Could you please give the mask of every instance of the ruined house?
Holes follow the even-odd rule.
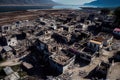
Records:
[[[82,61],[81,60],[86,62],[88,64],[89,63],[95,58],[98,53],[96,52],[95,52],[89,48],[84,46],[80,44],[74,44],[74,46],[73,47],[68,49],[68,51],[76,55],[76,60],[78,63]]]
[[[8,24],[1,26],[0,29],[1,32],[5,33],[11,30],[11,25],[9,24]]]
[[[46,33],[44,31],[40,31],[38,32],[34,35],[39,36],[44,35]]]
[[[69,66],[73,64],[75,60],[75,56],[72,54],[68,52],[63,52],[59,51],[61,52],[56,53],[58,54],[52,55],[50,57],[51,60],[49,61],[51,66],[55,68],[54,69],[60,73],[64,73]]]
[[[0,56],[4,59],[10,60],[11,59],[15,58],[16,52],[12,47],[8,46],[4,46],[1,52],[0,51]]]
[[[19,74],[18,73],[13,71],[11,68],[12,67],[6,67],[3,69],[7,76],[3,79],[6,80],[19,80],[20,78]]]
[[[101,26],[100,26],[102,31],[105,32],[112,32],[114,28],[113,25],[113,23],[109,22],[104,22],[106,21],[102,22]]]
[[[22,40],[26,38],[26,33],[24,32],[18,32],[20,33],[16,33],[15,35],[17,39],[18,40]]]
[[[42,64],[43,66],[44,64],[44,69],[45,69],[47,73],[48,70],[48,73],[52,74],[53,73],[55,75],[62,74],[68,67],[68,66],[73,64],[74,63],[75,57],[74,55],[68,52],[62,51],[61,49],[57,51],[56,49],[55,53],[57,54],[51,54],[49,51],[49,46],[50,48],[49,44],[50,46],[49,42],[48,45],[45,43],[39,40],[36,40],[34,44],[34,48],[31,50],[35,49],[35,50],[31,52],[37,55],[34,56],[35,60],[39,61],[40,60]]]
[[[11,46],[17,46],[18,42],[16,38],[17,37],[12,37],[14,38],[10,38],[8,41],[8,45]]]
[[[51,37],[55,39],[58,43],[66,44],[70,41],[71,35],[72,34],[64,33],[60,33],[62,34],[57,33],[53,33],[53,35]]]
[[[7,46],[7,38],[5,36],[1,36],[0,39],[0,46]]]
[[[102,48],[103,47],[103,43],[104,39],[103,37],[96,37],[92,39],[88,42],[88,47],[92,49],[94,51],[99,51],[101,47]]]
[[[103,47],[106,48],[110,47],[113,41],[113,35],[104,33],[102,33],[102,32],[97,35],[100,36],[104,38],[103,43]]]
[[[82,59],[90,63],[96,56],[98,53],[91,50],[91,49],[87,47],[82,50],[81,51],[79,55],[81,59]]]
[[[88,44],[87,44],[89,48],[90,48],[94,51],[98,51],[104,47],[105,49],[105,47],[109,47],[111,45],[113,38],[114,37],[110,35],[106,35],[102,33],[99,34],[99,35],[95,37],[90,40],[89,40]]]
[[[95,17],[95,14],[91,13],[90,15],[89,13],[88,20],[89,20],[93,21]]]
[[[37,49],[41,51],[48,50],[48,48],[47,44],[46,44],[41,41],[37,39],[34,44],[36,45]]]
[[[108,70],[110,66],[110,64],[103,62],[101,62],[94,70],[90,72],[88,76],[85,78],[94,79],[106,79],[107,77]]]
[[[16,28],[20,29],[20,27],[21,29],[24,25],[23,21],[17,21],[16,24]]]
[[[112,63],[113,61],[116,62],[120,62],[120,51],[116,52],[118,53],[115,53],[113,57],[109,58],[109,62]]]
[[[111,42],[112,38],[109,38],[105,37],[108,39],[106,39],[103,37],[102,37],[98,36],[100,37],[95,37],[88,41],[88,42],[82,45],[86,45],[84,47],[80,45],[74,46],[73,45],[72,52],[79,56],[79,58],[84,60],[90,63],[97,55],[99,55],[100,50],[105,46],[106,47],[105,45],[109,46],[108,45],[108,43]]]
[[[75,30],[75,32],[71,33],[71,37],[69,43],[72,44],[76,42],[77,42],[88,39],[91,37],[91,34],[87,32],[78,30]]]

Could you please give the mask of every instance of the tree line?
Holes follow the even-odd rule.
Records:
[[[116,27],[120,27],[120,7],[118,7],[114,9],[112,14],[116,17],[115,18],[114,24],[116,24]],[[107,8],[103,8],[102,10],[101,8],[101,15],[106,15],[110,14],[111,10]]]

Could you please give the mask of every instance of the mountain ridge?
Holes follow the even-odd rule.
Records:
[[[105,6],[103,7],[116,7],[120,6],[120,0],[113,0],[115,1],[111,0],[98,0],[88,3],[83,4],[86,5],[91,5],[99,7]]]
[[[8,3],[8,5],[12,4],[17,5],[17,4],[22,5],[28,4],[26,5],[35,4],[58,4],[54,2],[51,0],[0,0],[0,5],[7,5]]]

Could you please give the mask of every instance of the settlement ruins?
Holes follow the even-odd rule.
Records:
[[[118,39],[120,36],[120,30],[119,26],[113,27],[114,17],[113,15],[101,15],[98,10],[40,10],[36,11],[14,12],[9,13],[10,16],[6,16],[7,13],[3,14],[2,12],[0,15],[0,70],[0,79],[9,80],[32,80],[30,79],[37,80],[45,79],[48,80],[75,80],[90,79],[97,80],[102,79],[119,80],[120,78],[120,67],[119,69],[120,63],[120,40]]]

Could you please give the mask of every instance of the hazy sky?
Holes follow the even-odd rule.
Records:
[[[68,4],[77,5],[81,5],[85,3],[88,3],[96,0],[53,0],[53,1],[63,4]]]

